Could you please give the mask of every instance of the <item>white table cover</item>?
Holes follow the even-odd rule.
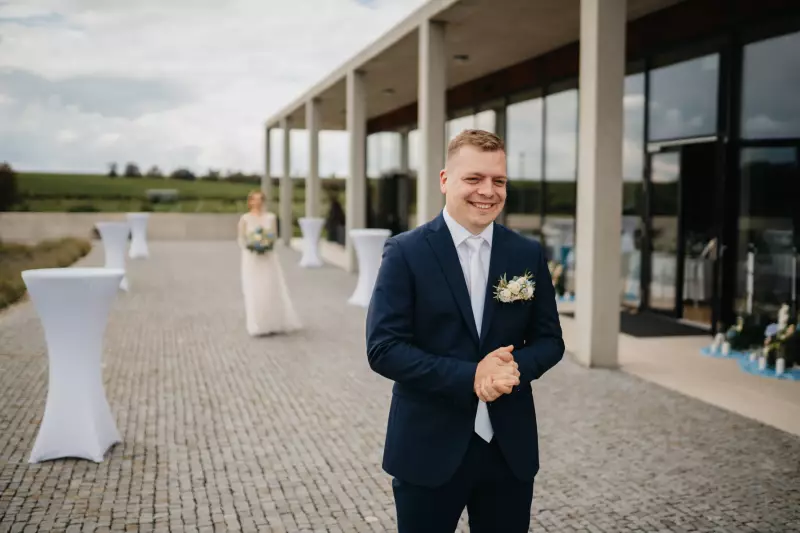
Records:
[[[348,301],[349,304],[368,307],[371,299],[381,260],[383,248],[386,241],[391,235],[391,231],[387,229],[355,229],[350,231],[349,235],[353,242],[356,253],[358,266],[358,282],[354,292]]]
[[[31,463],[65,457],[82,458],[102,463],[106,451],[121,440],[104,391],[101,362],[103,337],[109,314],[124,272],[118,269],[97,268],[32,269],[21,273],[44,330],[49,362],[49,381],[44,416],[29,459]]]
[[[123,271],[123,277],[120,283],[120,288],[126,291],[130,290],[127,276],[125,275],[127,250],[128,244],[128,238],[130,231],[130,225],[126,222],[97,222],[96,226],[103,242],[105,258],[105,268],[120,269]]]
[[[150,214],[145,212],[143,213],[128,213],[127,217],[131,230],[131,243],[129,251],[129,257],[134,259],[139,258],[145,258],[149,257],[149,250],[147,242],[147,225]]]
[[[302,267],[319,267],[324,265],[319,253],[319,240],[324,223],[324,219],[320,218],[306,217],[302,217],[298,220],[303,236],[303,253],[299,265]]]

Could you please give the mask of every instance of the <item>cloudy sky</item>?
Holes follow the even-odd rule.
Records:
[[[212,169],[261,172],[263,164],[263,121],[418,7],[423,0],[97,0],[0,0],[0,161],[6,160],[19,170],[105,172],[109,162],[137,162],[143,169],[155,164],[168,172],[182,165],[200,173]],[[346,144],[341,136],[325,135],[321,142],[321,175],[346,173]],[[301,134],[294,143],[293,161],[305,162],[305,140]]]

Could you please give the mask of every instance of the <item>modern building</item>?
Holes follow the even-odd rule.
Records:
[[[265,127],[284,129],[284,161],[289,161],[289,129],[308,129],[311,149],[306,211],[315,215],[318,208],[318,132],[322,129],[349,131],[350,171],[346,187],[347,229],[364,227],[368,168],[377,168],[382,146],[396,144],[400,169],[416,175],[416,223],[432,219],[443,206],[437,183],[448,138],[467,126],[493,130],[506,140],[510,185],[505,221],[511,227],[542,239],[553,260],[563,261],[576,296],[576,317],[582,337],[577,359],[590,366],[615,366],[620,303],[694,324],[711,332],[748,309],[776,313],[779,305],[796,298],[800,213],[800,2],[792,0],[432,0],[268,120]],[[291,181],[281,179],[281,215],[288,220],[291,207]]]

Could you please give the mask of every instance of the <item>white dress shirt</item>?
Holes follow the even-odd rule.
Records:
[[[445,207],[443,210],[443,217],[449,230],[458,254],[459,260],[466,283],[467,287],[470,287],[469,270],[469,248],[465,241],[473,234],[454,220]],[[480,257],[483,267],[483,271],[487,273],[487,282],[490,263],[493,232],[493,222],[479,234],[485,242],[480,249]],[[478,331],[480,335],[480,328]]]

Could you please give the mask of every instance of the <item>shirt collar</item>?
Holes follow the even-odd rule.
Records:
[[[453,239],[454,245],[458,248],[465,240],[474,235],[457,222],[448,212],[446,206],[443,210],[443,217]],[[493,222],[483,230],[479,235],[488,243],[490,248],[492,244],[493,230],[494,222]]]

